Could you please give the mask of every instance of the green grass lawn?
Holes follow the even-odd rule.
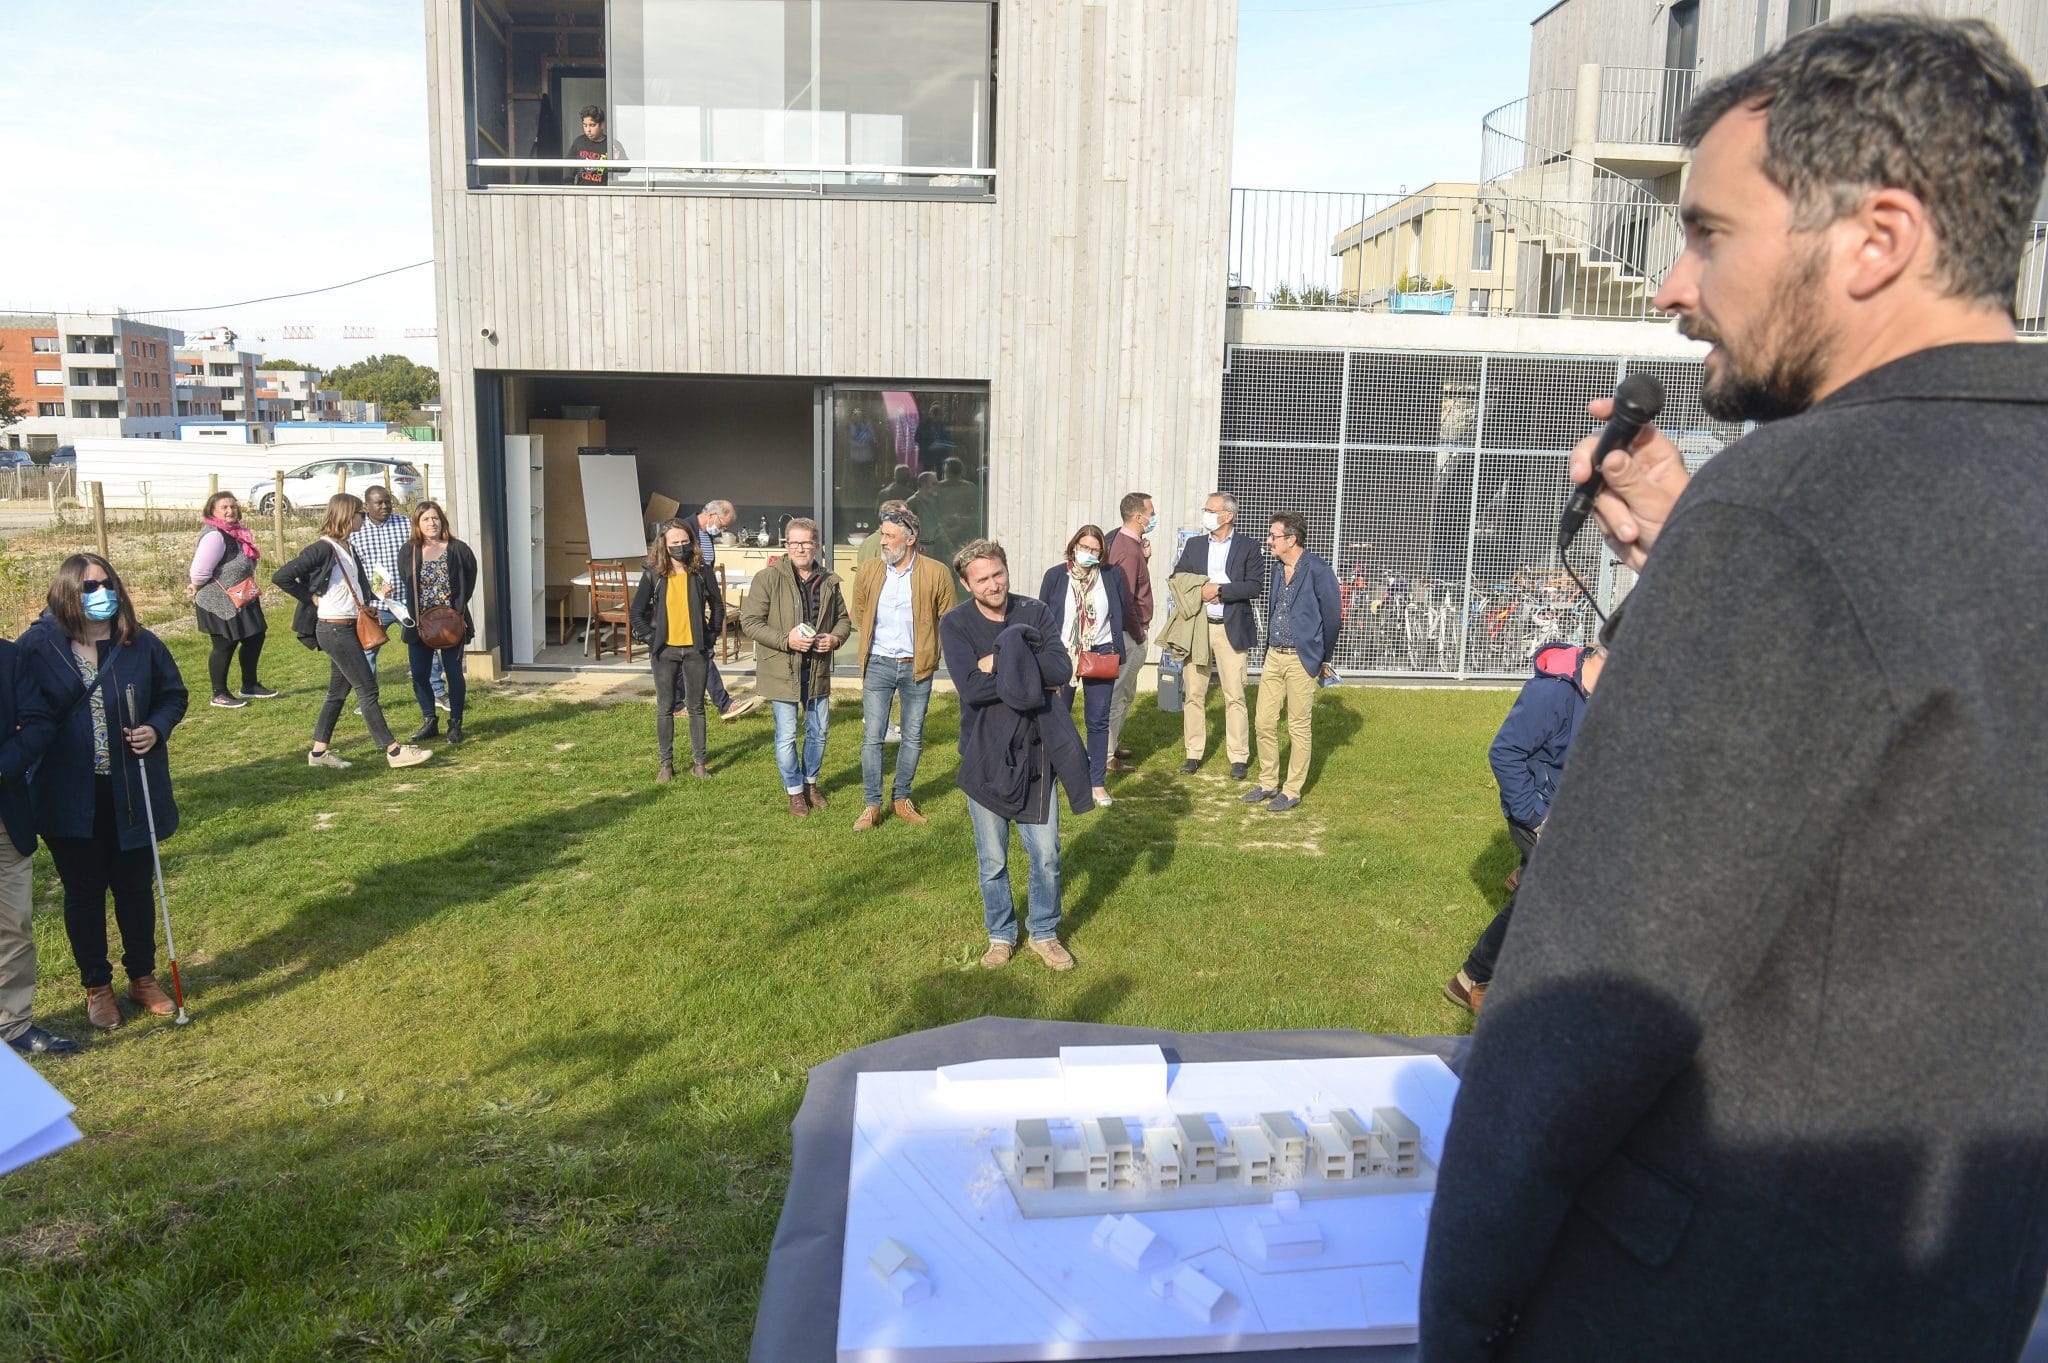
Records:
[[[1126,732],[1143,768],[1119,781],[1114,808],[1063,821],[1067,936],[1080,968],[1055,976],[1029,955],[986,973],[970,824],[953,780],[957,710],[935,697],[917,794],[932,823],[857,834],[859,705],[844,694],[835,706],[822,816],[792,820],[775,775],[766,713],[712,726],[712,780],[655,787],[651,703],[570,704],[510,686],[474,692],[466,744],[413,771],[387,770],[357,720],[345,715],[335,746],[358,764],[346,772],[309,770],[303,756],[327,665],[275,629],[265,677],[287,695],[231,713],[204,705],[204,640],[188,632],[171,641],[198,703],[171,746],[183,827],[164,857],[194,1022],[133,1021],[79,1056],[41,1066],[76,1105],[83,1143],[0,1181],[0,1359],[741,1359],[787,1177],[788,1131],[810,1065],[880,1038],[980,1015],[1044,1017],[1199,1030],[1340,1027],[1414,1035],[1461,1031],[1470,1022],[1437,992],[1501,899],[1513,858],[1484,754],[1510,692],[1339,688],[1318,696],[1316,768],[1302,808],[1284,817],[1240,804],[1225,772],[1217,710],[1205,773],[1179,778],[1179,719],[1142,700]],[[36,860],[40,1021],[81,1040],[89,1034],[47,855]],[[401,736],[413,712],[398,647],[385,652],[384,693]]]

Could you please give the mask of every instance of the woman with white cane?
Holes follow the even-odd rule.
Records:
[[[36,828],[50,849],[64,892],[64,921],[86,993],[88,1021],[107,1030],[122,1022],[108,955],[106,904],[111,891],[131,1000],[151,1013],[170,1016],[179,1010],[155,979],[153,843],[176,832],[178,816],[170,785],[166,740],[187,711],[188,693],[169,651],[153,633],[140,627],[117,572],[97,554],[78,554],[64,560],[48,592],[46,613],[18,640],[43,699],[56,718],[54,738],[31,782]],[[130,687],[134,698],[122,713]]]
[[[161,864],[158,835],[144,754],[136,753],[135,762],[140,778],[138,785],[142,792],[146,824],[148,828],[156,894],[161,910],[166,942],[166,956],[171,969],[177,1025],[186,1025],[189,1021],[185,1008]],[[135,685],[129,684],[124,687],[129,726],[124,732],[133,732],[141,727]]]

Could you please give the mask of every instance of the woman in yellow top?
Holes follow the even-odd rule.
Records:
[[[690,733],[693,776],[707,778],[705,691],[711,651],[722,630],[725,608],[715,577],[703,561],[696,535],[687,523],[679,519],[665,523],[654,540],[632,604],[633,635],[648,647],[656,685],[656,730],[660,761],[657,782],[669,782],[674,774],[672,755],[677,686],[680,677]]]

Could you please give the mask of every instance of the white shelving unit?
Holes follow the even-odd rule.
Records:
[[[544,528],[543,439],[535,435],[510,435],[505,438],[507,521],[511,541],[508,545],[512,632],[512,662],[529,664],[535,661],[537,641],[546,637],[546,569]],[[518,539],[520,526],[525,526],[528,540],[524,553],[519,550]]]

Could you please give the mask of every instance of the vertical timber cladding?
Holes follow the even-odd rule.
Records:
[[[506,192],[469,191],[462,33],[466,0],[425,0],[438,323],[449,475],[457,525],[479,525],[478,461],[499,458],[499,433],[479,430],[473,383],[478,372],[727,376],[990,384],[990,518],[1027,587],[1083,521],[1111,522],[1124,492],[1151,491],[1166,526],[1190,520],[1213,479],[1222,358],[1236,34],[1236,0],[1002,0],[997,15],[992,202],[664,193],[631,189]]]
[[[1292,509],[1307,516],[1310,547],[1336,568],[1345,602],[1336,663],[1344,672],[1465,677],[1525,677],[1534,646],[1551,639],[1585,643],[1596,623],[1560,571],[1553,538],[1567,494],[1566,455],[1595,426],[1585,409],[1633,369],[1655,373],[1668,392],[1661,424],[1695,468],[1744,429],[1708,418],[1698,403],[1702,372],[1697,361],[1497,353],[1233,347],[1223,381],[1218,485],[1239,498],[1239,530],[1261,540],[1272,513]],[[1574,545],[1571,564],[1609,606],[1631,583],[1587,533]]]

